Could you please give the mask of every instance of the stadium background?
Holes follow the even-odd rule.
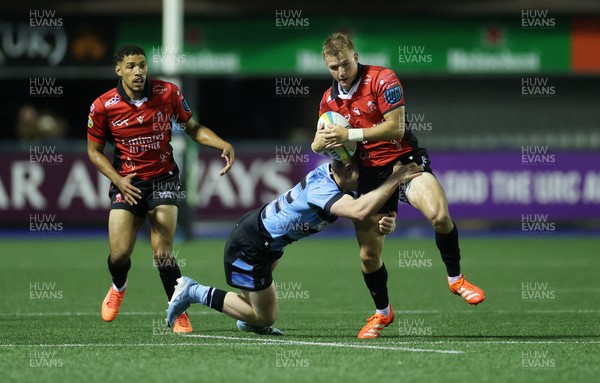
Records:
[[[145,47],[151,76],[179,82],[196,118],[235,145],[237,161],[228,177],[218,178],[222,162],[217,152],[199,147],[176,132],[173,143],[185,175],[185,208],[180,209],[177,252],[187,266],[183,272],[192,274],[214,269],[208,280],[223,287],[219,261],[195,260],[197,253],[218,253],[233,220],[293,185],[303,174],[324,159],[310,152],[321,94],[332,83],[320,56],[321,43],[332,31],[345,30],[353,35],[361,62],[389,66],[396,71],[404,87],[407,117],[422,146],[429,150],[434,171],[446,189],[452,215],[461,230],[463,258],[481,276],[478,282],[498,297],[504,287],[489,270],[505,275],[521,268],[526,274],[512,274],[510,291],[520,298],[531,280],[555,286],[559,300],[539,304],[519,318],[516,330],[508,329],[495,310],[471,319],[482,337],[513,332],[545,338],[545,330],[559,338],[575,334],[597,337],[597,288],[590,273],[597,268],[600,215],[600,5],[586,1],[457,1],[442,5],[432,1],[385,4],[385,13],[361,3],[345,2],[339,14],[318,1],[281,2],[186,1],[182,46],[164,46],[161,34],[161,1],[56,1],[51,4],[36,0],[0,5],[0,77],[2,81],[0,147],[0,234],[2,238],[3,282],[10,292],[3,297],[8,310],[1,318],[13,332],[5,332],[0,352],[10,351],[10,344],[62,342],[74,319],[51,315],[58,307],[92,316],[105,288],[106,225],[108,213],[107,180],[96,172],[85,154],[87,114],[92,100],[116,84],[111,54],[123,43],[136,43]],[[318,323],[320,310],[334,311],[311,283],[308,267],[294,256],[306,256],[307,262],[319,261],[319,251],[331,254],[343,276],[357,270],[342,265],[343,253],[356,249],[350,224],[339,219],[332,229],[290,250],[289,274],[282,269],[280,281],[301,281],[312,292],[310,322],[293,321],[283,313],[298,302],[282,302],[282,322],[302,328]],[[403,253],[422,250],[443,276],[429,223],[409,206],[400,206],[397,230],[388,246],[387,262],[403,265]],[[69,297],[79,291],[67,270],[55,271],[55,259],[78,270],[91,268],[86,280],[99,298],[90,304],[81,297],[33,304],[29,294],[43,281],[60,285]],[[467,336],[467,330],[448,329],[441,316],[464,308],[435,303],[442,298],[433,292],[426,299],[408,298],[405,308],[432,308],[434,317],[419,313],[437,333]],[[37,371],[18,369],[32,358],[16,353],[4,358],[9,377],[36,376]],[[11,322],[46,310],[57,331],[42,336],[35,319],[25,324]],[[531,370],[530,381],[551,381],[558,376],[576,381],[589,370],[559,369],[558,375],[535,375],[540,370]],[[129,294],[137,312],[164,310],[162,302],[135,298],[135,290]],[[490,352],[491,360],[520,359],[505,369],[508,375],[524,356],[482,347],[480,353]],[[563,366],[576,364],[567,353],[550,348],[551,355]],[[487,309],[515,310],[514,297],[490,304]],[[148,258],[147,270],[134,265],[135,273],[156,279],[147,254],[138,254],[136,259]],[[561,284],[565,270],[582,285],[571,290]],[[94,321],[92,343],[110,341]],[[150,317],[133,313],[126,318],[150,328]],[[149,253],[144,228],[135,253]],[[595,354],[582,345],[572,354],[584,359]],[[162,64],[169,61],[176,63],[176,73],[164,74]],[[59,351],[71,367],[80,356]],[[533,307],[522,299],[516,299],[517,311]],[[146,345],[148,333],[136,333],[132,338]],[[581,293],[576,301],[561,300],[572,291]],[[214,321],[205,325],[217,333],[224,331]],[[360,319],[371,307],[361,299]],[[88,336],[76,331],[73,343]],[[154,366],[140,365],[139,371],[153,371]],[[331,276],[324,272],[317,279],[327,282]],[[358,278],[356,294],[365,293]],[[490,366],[489,380],[498,377]],[[533,325],[547,321],[546,330]]]
[[[445,187],[454,217],[464,230],[498,228],[519,232],[532,218],[551,231],[597,228],[600,206],[598,160],[600,114],[597,109],[600,62],[598,20],[578,7],[524,9],[491,3],[466,13],[468,3],[444,10],[424,5],[399,14],[351,11],[351,7],[336,18],[322,16],[314,2],[283,10],[264,4],[252,10],[234,3],[190,2],[186,6],[182,46],[162,46],[160,4],[149,2],[140,16],[133,5],[63,2],[45,11],[8,9],[3,18],[1,59],[4,94],[0,118],[3,122],[0,178],[0,223],[7,230],[29,233],[31,218],[63,223],[62,235],[103,226],[106,221],[106,184],[86,158],[84,149],[86,117],[91,101],[116,83],[112,62],[113,49],[124,43],[137,43],[146,48],[151,75],[179,81],[197,119],[234,143],[239,159],[230,176],[219,180],[212,176],[219,160],[215,153],[189,145],[189,141],[177,140],[180,165],[186,168],[186,202],[180,232],[187,236],[209,234],[217,222],[228,222],[290,187],[307,170],[321,160],[309,150],[321,96],[331,83],[320,56],[320,47],[325,36],[338,29],[352,33],[362,62],[393,67],[405,87],[407,119],[423,145],[431,151],[434,169]],[[404,229],[428,225],[412,208],[402,207],[398,224]],[[176,64],[176,76],[163,74],[163,63],[170,61]]]

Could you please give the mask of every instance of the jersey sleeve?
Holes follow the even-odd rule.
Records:
[[[375,85],[375,92],[382,115],[394,109],[404,105],[404,96],[402,86],[399,80],[393,71],[389,69],[385,69],[380,71],[374,83]]]
[[[176,121],[179,123],[186,123],[192,116],[192,112],[183,95],[179,89],[175,84],[171,84],[172,88],[172,100],[174,113],[176,117]]]
[[[330,92],[330,90],[329,90],[325,92],[322,97],[319,108],[319,117],[324,113],[328,111],[330,111],[330,109],[327,102]]]
[[[88,128],[87,133],[88,139],[100,144],[105,144],[108,138],[109,134],[108,121],[105,109],[100,98],[97,98],[90,107],[87,124]]]
[[[309,205],[318,207],[330,213],[330,209],[333,204],[341,198],[345,194],[341,192],[337,186],[331,183],[323,182],[319,182],[308,185],[309,189],[307,195],[309,196],[307,201]]]

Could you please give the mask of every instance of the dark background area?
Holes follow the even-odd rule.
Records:
[[[596,108],[600,98],[600,78],[583,76],[552,77],[548,80],[557,90],[554,98],[526,98],[521,95],[521,76],[478,77],[474,76],[452,77],[423,77],[411,76],[404,78],[398,73],[404,87],[407,113],[420,114],[425,122],[431,123],[434,134],[423,132],[418,136],[434,145],[445,147],[456,144],[452,137],[461,136],[471,137],[481,145],[512,146],[515,137],[537,135],[542,140],[552,140],[553,145],[591,148],[600,146],[600,136],[597,128],[600,124],[600,115]],[[275,90],[275,77],[210,77],[193,79],[190,83],[195,86],[196,100],[191,105],[198,120],[210,127],[220,130],[231,140],[287,139],[298,140],[312,139],[319,104],[322,94],[331,84],[330,79],[304,78],[301,84],[310,90],[305,97],[277,97]],[[4,140],[17,139],[15,125],[20,107],[29,103],[41,111],[49,110],[66,120],[69,126],[67,138],[84,139],[89,107],[95,98],[117,84],[116,76],[115,79],[89,80],[57,79],[57,85],[63,86],[65,97],[46,97],[37,99],[29,96],[29,79],[6,80],[2,82],[4,98],[0,119],[5,122],[4,129],[0,130],[0,137]],[[469,142],[461,142],[466,148],[470,147]]]

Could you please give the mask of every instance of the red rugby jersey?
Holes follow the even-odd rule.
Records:
[[[97,98],[91,106],[88,121],[88,139],[101,144],[108,142],[115,147],[113,166],[123,176],[133,173],[137,173],[136,178],[147,180],[173,170],[175,166],[171,144],[171,119],[181,123],[187,122],[191,118],[192,113],[183,96],[176,85],[165,81],[147,79],[144,90],[146,100],[138,106],[134,104],[124,90],[120,80],[117,86]]]
[[[324,93],[320,105],[319,115],[329,111],[335,111],[346,117],[354,128],[368,129],[385,121],[383,116],[390,111],[404,105],[404,96],[401,83],[392,70],[380,66],[364,65],[359,64],[357,78],[348,93],[340,92],[337,81],[333,80],[333,85]],[[386,141],[364,142],[357,143],[357,147],[363,166],[367,167],[382,166],[396,159],[401,155],[410,151],[418,145],[416,139],[407,129],[403,138]]]

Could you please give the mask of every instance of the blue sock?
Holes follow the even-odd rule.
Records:
[[[207,301],[209,291],[212,287],[202,285],[198,283],[199,284],[194,284],[189,286],[189,290],[188,290],[190,298],[193,303],[200,303],[208,307]]]
[[[189,295],[193,303],[199,303],[216,310],[222,312],[225,298],[227,292],[213,287],[202,285],[198,283],[189,286]]]

